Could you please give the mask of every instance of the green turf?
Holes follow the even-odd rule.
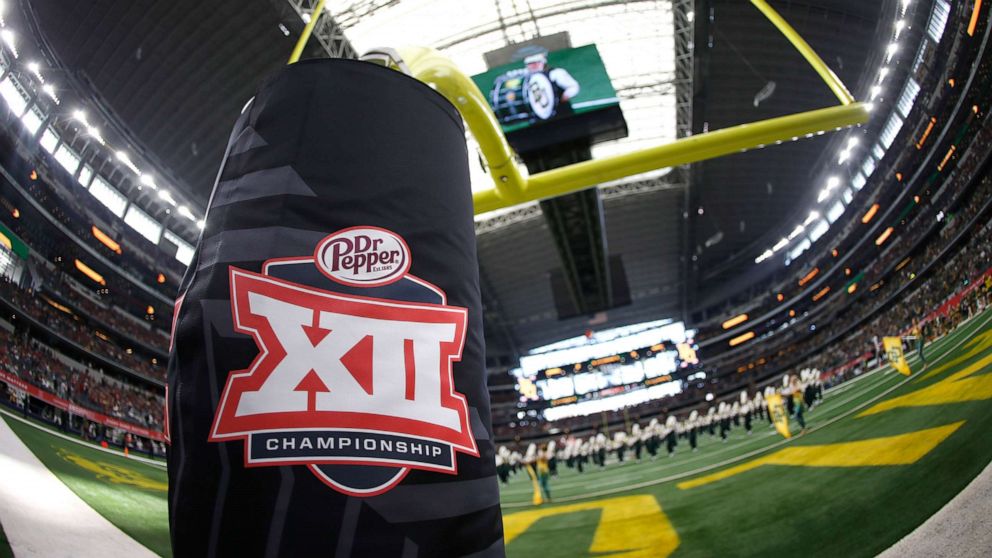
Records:
[[[734,457],[780,445],[783,440],[759,420],[752,436],[744,435],[742,427],[734,430],[728,443],[721,443],[718,437],[702,436],[698,453],[689,453],[681,440],[676,457],[611,466],[580,475],[567,469],[550,485],[557,502],[572,502],[634,494],[653,494],[681,537],[675,556],[714,556],[747,555],[872,556],[896,542],[943,506],[992,460],[992,447],[984,441],[992,424],[991,402],[987,400],[893,410],[861,418],[848,413],[891,387],[900,386],[885,398],[906,394],[937,382],[992,353],[989,347],[930,379],[914,383],[887,369],[828,393],[825,402],[806,416],[811,429],[843,415],[849,415],[788,445],[829,444],[901,434],[964,420],[963,426],[915,464],[902,466],[827,468],[765,466],[701,487],[680,491],[672,481],[629,490],[624,487],[671,478],[704,468],[720,471]],[[588,555],[589,535],[600,521],[597,513],[574,513],[541,520],[507,546],[509,556],[543,556]],[[928,370],[960,357],[967,347],[953,347],[981,331],[988,331],[991,315],[985,315],[928,348]],[[505,513],[531,508],[529,480],[518,474],[502,491]],[[915,370],[921,365],[913,355],[909,359]],[[573,549],[586,544],[580,553]]]
[[[825,401],[806,415],[811,432],[785,443],[765,421],[755,420],[754,434],[747,436],[740,427],[733,430],[727,443],[707,434],[700,437],[698,452],[692,453],[681,439],[675,456],[589,469],[581,475],[561,465],[561,475],[550,484],[556,503],[540,509],[553,511],[556,504],[597,501],[618,496],[647,495],[654,496],[679,536],[679,545],[673,556],[716,556],[747,555],[872,556],[893,544],[942,507],[992,460],[992,446],[985,441],[992,424],[992,401],[985,400],[891,410],[860,418],[856,414],[872,404],[929,387],[992,353],[988,337],[978,350],[963,343],[992,329],[991,311],[927,348],[928,369],[938,374],[915,373],[909,380],[887,368],[828,391]],[[165,483],[165,470],[57,438],[14,420],[6,421],[42,461],[88,503],[131,536],[160,554],[169,555],[165,491],[122,484],[129,471],[152,483]],[[908,433],[964,420],[961,427],[913,465],[830,468],[766,465],[698,488],[678,489],[678,482],[725,469],[787,447],[843,443]],[[543,558],[587,556],[603,513],[594,509],[543,517],[506,546],[509,556],[539,556]],[[505,515],[532,509],[530,480],[522,472],[500,489]],[[116,484],[65,458],[67,451],[90,463],[116,468]],[[921,365],[914,355],[907,355],[915,372]],[[989,366],[975,375],[990,373]],[[939,369],[956,360],[955,366]]]
[[[5,533],[3,530],[2,525],[0,525],[0,558],[13,558],[13,554],[11,549]]]
[[[105,452],[87,444],[70,442],[15,419],[4,417],[10,427],[42,462],[79,497],[126,533],[160,555],[171,556],[168,526],[166,486],[167,478],[165,469]],[[147,485],[142,487],[127,482]],[[80,462],[90,467],[81,466]]]

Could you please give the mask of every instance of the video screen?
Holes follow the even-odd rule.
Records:
[[[530,55],[521,61],[496,67],[472,78],[488,100],[504,132],[509,134],[532,126],[619,106],[619,101],[596,46],[588,45],[580,47]]]
[[[549,401],[572,396],[582,396],[610,388],[638,385],[647,382],[645,385],[654,385],[649,380],[667,375],[673,380],[679,366],[676,351],[666,351],[624,362],[616,362],[593,367],[581,366],[583,372],[548,375],[540,374],[530,378],[521,376],[519,388],[523,400],[545,400]]]

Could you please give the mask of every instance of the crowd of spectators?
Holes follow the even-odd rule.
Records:
[[[85,408],[141,426],[156,430],[162,429],[164,404],[162,398],[146,390],[113,379],[98,371],[68,365],[51,349],[31,339],[0,329],[0,369],[44,390]]]
[[[95,354],[103,356],[131,370],[150,378],[164,380],[165,374],[164,363],[157,358],[140,354],[130,347],[123,347],[85,322],[80,316],[68,313],[53,306],[43,294],[20,288],[6,278],[0,278],[0,297],[8,302],[18,310],[33,318],[62,337],[69,340]]]
[[[50,274],[46,271],[41,273],[45,287],[80,311],[89,319],[97,321],[113,332],[124,335],[164,354],[168,352],[168,336],[163,330],[152,327],[150,323],[138,324],[134,319],[130,319],[111,309],[100,305],[89,298],[81,294],[71,285],[62,272],[58,271]],[[38,265],[36,272],[45,269]]]

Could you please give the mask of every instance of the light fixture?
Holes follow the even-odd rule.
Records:
[[[15,59],[19,57],[16,47],[16,38],[13,32],[9,29],[0,30],[0,38],[10,49],[14,55]]]
[[[54,86],[51,84],[44,84],[41,88],[43,92],[53,100],[56,104],[60,104],[60,100],[57,95]]]
[[[89,135],[98,141],[101,145],[105,145],[105,141],[101,134],[99,129],[93,126],[89,125],[86,128],[88,135]]]
[[[163,189],[158,191],[158,196],[159,198],[173,206],[177,205],[171,194],[167,190]]]
[[[31,61],[26,64],[27,69],[37,77],[43,84],[44,79],[41,73],[40,65],[35,61]]]
[[[893,42],[888,45],[886,49],[886,62],[888,62],[898,50],[899,46],[898,43]]]

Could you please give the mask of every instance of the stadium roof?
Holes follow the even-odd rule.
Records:
[[[596,42],[621,101],[630,132],[629,138],[594,147],[594,157],[674,140],[679,131],[696,133],[834,104],[829,91],[805,61],[752,5],[741,0],[547,0],[476,2],[453,0],[329,0],[327,7],[343,45],[359,52],[378,46],[426,45],[440,49],[469,74],[485,70],[482,53],[537,36],[568,30],[573,46]],[[553,229],[536,204],[480,220],[477,226],[490,355],[511,358],[522,350],[596,328],[667,317],[684,318],[699,302],[728,295],[746,284],[737,278],[753,270],[753,259],[812,208],[817,194],[826,147],[838,139],[829,134],[634,179],[600,189],[607,253],[622,257],[633,303],[583,317],[559,320],[549,276],[563,266]],[[21,8],[33,16],[41,35],[76,82],[91,89],[105,111],[103,116],[128,130],[136,148],[160,164],[193,201],[205,204],[234,119],[261,79],[283,65],[304,22],[301,16],[313,3],[306,0],[176,0],[145,5],[123,0],[66,3],[53,0],[21,0]],[[866,2],[859,0],[777,1],[771,2],[861,99],[887,41],[898,1]],[[473,188],[489,188],[483,169],[473,163]],[[311,39],[307,56],[320,56],[326,49]],[[689,61],[688,71],[680,75],[677,61]],[[680,88],[687,102],[678,105]]]

